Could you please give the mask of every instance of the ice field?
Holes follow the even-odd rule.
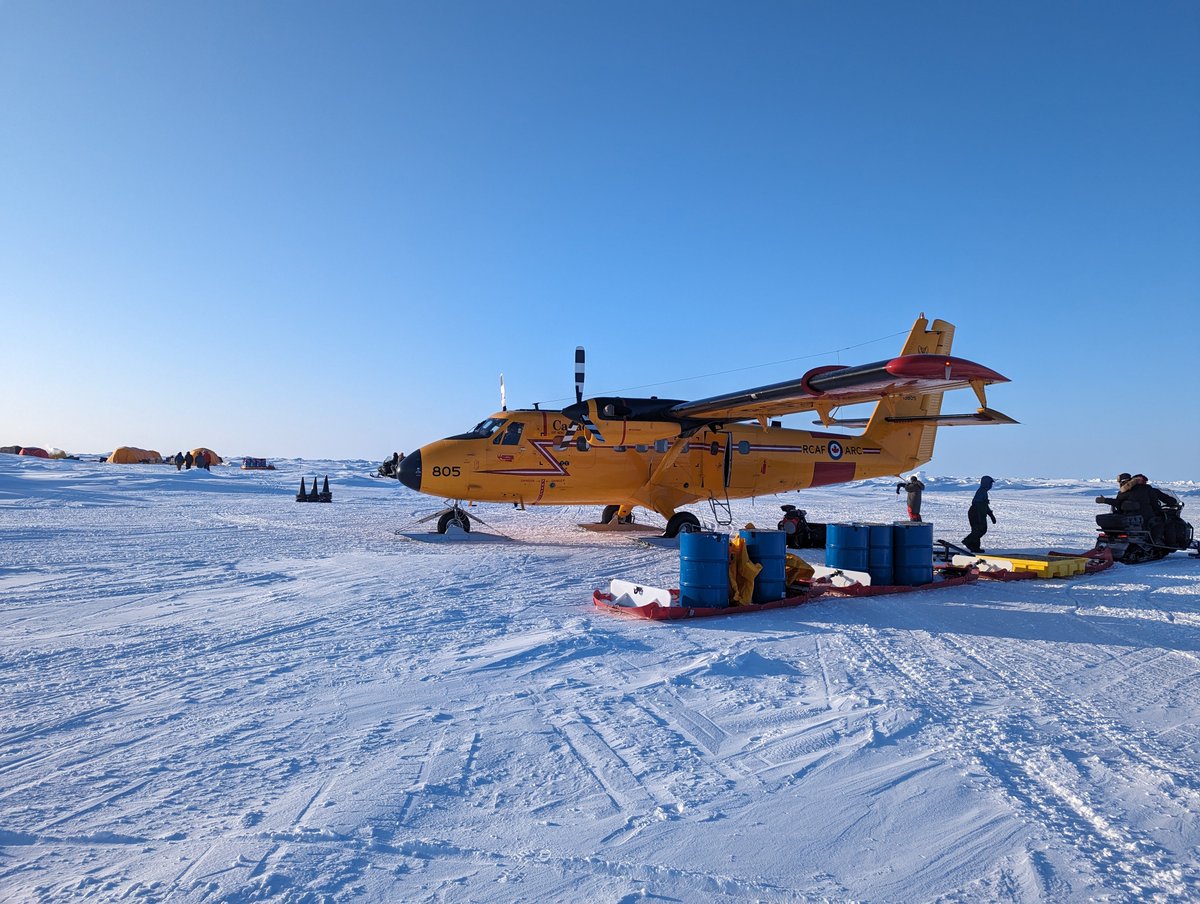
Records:
[[[678,552],[575,527],[598,510],[477,507],[493,540],[407,539],[438,501],[370,476],[373,462],[285,462],[273,473],[0,458],[0,901],[276,901],[1184,901],[1200,897],[1200,562],[1184,555],[1071,580],[990,583],[890,597],[821,600],[801,608],[687,622],[639,623],[593,610],[590,591],[617,576],[674,587]],[[1096,494],[1114,492],[1111,480],[1011,480],[999,473],[990,497],[999,522],[983,540],[987,550],[1087,549],[1093,543]],[[735,523],[774,527],[782,501],[800,505],[814,521],[893,520],[904,510],[890,480],[734,503]],[[975,477],[930,479],[923,510],[939,538],[961,539]],[[295,503],[299,478],[329,475],[333,505]],[[1163,484],[1185,500],[1184,517],[1200,527],[1200,486]]]

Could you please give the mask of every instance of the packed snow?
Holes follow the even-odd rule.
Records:
[[[7,901],[751,901],[1168,901],[1200,898],[1200,561],[1183,555],[1070,580],[994,582],[888,597],[831,600],[753,615],[661,623],[623,619],[592,608],[591,591],[616,577],[676,587],[678,551],[577,528],[595,509],[477,507],[479,536],[451,539],[427,535],[438,502],[371,475],[373,462],[285,461],[273,473],[0,458],[0,899]],[[999,522],[982,541],[988,550],[1089,549],[1099,494],[1113,494],[1112,480],[999,480],[990,495]],[[904,510],[891,480],[734,502],[735,523],[774,527],[784,501],[806,508],[812,521],[895,520]],[[960,540],[977,477],[929,479],[923,508],[938,537]],[[329,475],[333,504],[296,504],[299,479]],[[1196,512],[1200,486],[1166,484]]]

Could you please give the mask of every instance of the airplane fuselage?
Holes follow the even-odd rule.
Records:
[[[611,504],[643,505],[669,517],[679,506],[710,499],[742,498],[897,474],[908,467],[863,437],[743,423],[708,426],[685,438],[622,445],[619,428],[607,426],[609,444],[588,443],[583,436],[562,447],[571,420],[558,410],[498,411],[473,432],[427,444],[401,462],[401,481],[420,492],[449,499],[513,503],[518,505]]]

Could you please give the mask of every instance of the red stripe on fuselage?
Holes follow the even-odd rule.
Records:
[[[814,462],[813,478],[811,486],[821,486],[849,482],[853,481],[856,467],[855,462]]]

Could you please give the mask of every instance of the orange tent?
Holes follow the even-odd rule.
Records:
[[[194,460],[198,453],[203,452],[207,455],[209,465],[218,465],[223,463],[221,457],[211,450],[205,447],[199,447],[191,450],[191,454]]]
[[[153,450],[147,450],[134,447],[118,447],[106,460],[111,463],[150,463],[155,464],[162,463],[162,459],[159,453]]]

